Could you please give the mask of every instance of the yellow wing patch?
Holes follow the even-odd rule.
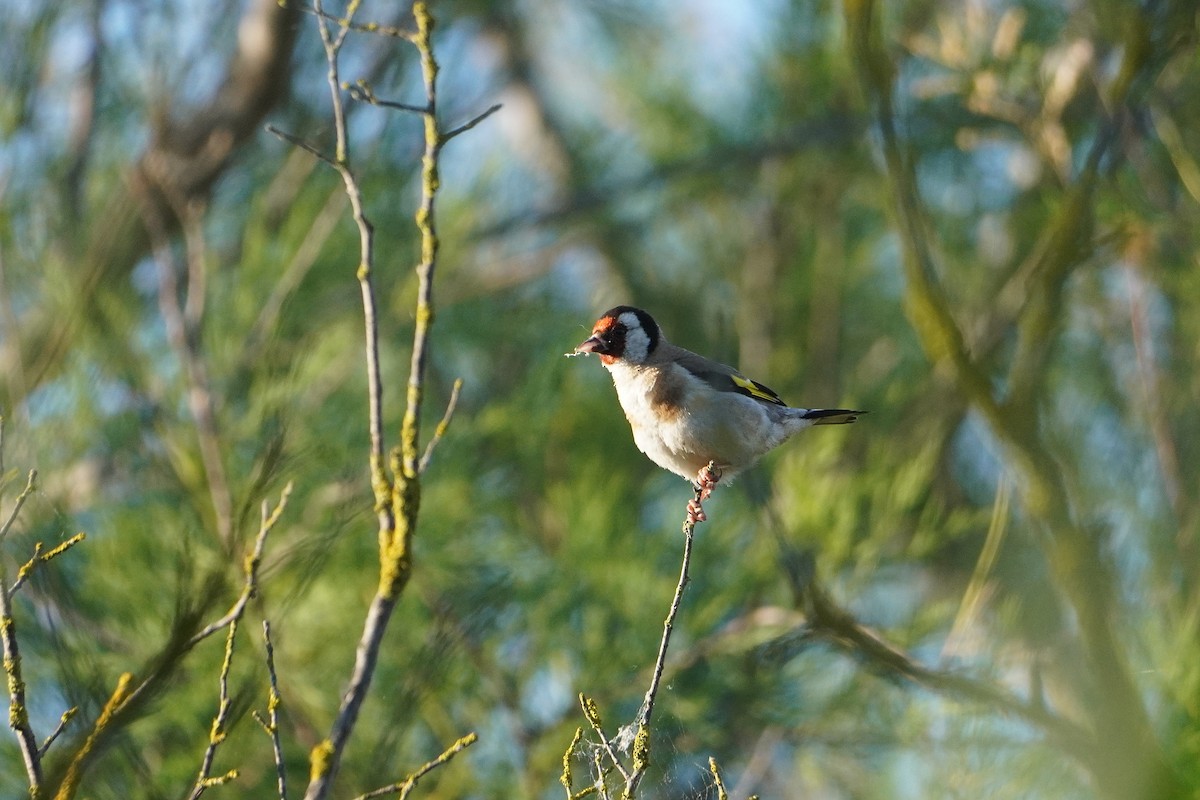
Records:
[[[786,405],[773,390],[757,382],[737,374],[733,374],[729,376],[739,392],[751,397],[782,406]]]

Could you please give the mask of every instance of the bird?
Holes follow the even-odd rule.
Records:
[[[865,412],[858,410],[789,407],[772,388],[742,375],[736,369],[670,343],[658,324],[646,310],[621,304],[604,312],[594,324],[591,335],[569,355],[595,354],[611,375],[621,407],[630,425],[636,446],[655,464],[692,482],[697,495],[688,508],[688,519],[692,523],[706,519],[701,504],[722,477],[730,477],[752,466],[758,459],[799,432],[813,426],[854,423]]]

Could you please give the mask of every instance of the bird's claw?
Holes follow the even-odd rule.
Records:
[[[711,462],[699,471],[693,485],[696,495],[687,505],[687,522],[692,525],[706,520],[706,516],[701,503],[708,499],[721,477],[721,471]]]
[[[699,471],[693,485],[699,496],[700,501],[707,499],[715,488],[721,477],[722,473],[711,462]]]

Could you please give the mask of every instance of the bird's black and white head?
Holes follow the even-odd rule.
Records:
[[[604,313],[594,325],[591,336],[576,348],[576,353],[596,353],[607,367],[621,361],[635,366],[645,363],[654,352],[662,339],[659,327],[652,317],[645,311],[631,306],[617,306]]]

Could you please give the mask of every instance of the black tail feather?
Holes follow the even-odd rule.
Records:
[[[845,424],[855,422],[860,414],[868,413],[860,410],[836,409],[809,409],[802,418],[813,420],[815,424]]]

